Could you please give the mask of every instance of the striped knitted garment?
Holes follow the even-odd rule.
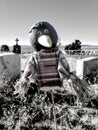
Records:
[[[29,58],[28,64],[27,64],[21,79],[24,81],[32,82],[36,84],[40,87],[48,86],[48,87],[52,86],[50,87],[58,86],[62,86],[62,83],[65,78],[68,79],[69,79],[70,75],[70,68],[68,63],[66,59],[64,54],[59,50],[55,48],[53,51],[53,49],[47,50],[42,50],[36,53],[35,51],[33,54],[32,56],[31,54],[30,60]]]
[[[37,57],[38,63],[38,70],[37,75],[38,79],[38,83],[40,87],[49,86],[60,86],[62,85],[58,71],[58,63],[59,53],[58,53],[55,51],[49,51],[51,52],[45,51],[46,52],[42,51],[44,52],[39,53]]]

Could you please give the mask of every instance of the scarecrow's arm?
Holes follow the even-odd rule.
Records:
[[[70,72],[70,67],[68,62],[64,54],[60,51],[59,56],[58,69],[58,71],[60,75],[61,79],[65,79],[65,78],[69,79],[71,73]]]
[[[20,95],[21,99],[22,97],[23,99],[25,94],[30,94],[28,95],[35,93],[33,92],[37,91],[37,87],[34,81],[35,77],[35,68],[34,57],[32,57],[34,56],[30,57],[30,59],[27,64],[23,74],[20,80],[16,83],[15,88],[15,92],[14,93],[17,97],[17,93],[19,97]],[[32,83],[31,81],[32,79]]]
[[[85,102],[90,100],[91,96],[92,98],[92,93],[91,95],[90,91],[85,83],[79,79],[76,75],[72,74],[70,71],[69,65],[66,59],[64,54],[62,52],[60,55],[59,65],[58,68],[59,66],[59,71],[61,78],[65,79],[65,78],[70,82],[72,82],[72,85],[80,100]]]
[[[35,63],[34,58],[35,57],[31,56],[29,61],[28,64],[27,64],[21,79],[25,81],[29,81],[32,80],[33,81],[35,77]]]

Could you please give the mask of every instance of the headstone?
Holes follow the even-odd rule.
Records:
[[[21,46],[19,45],[18,44],[19,39],[17,38],[14,40],[16,41],[16,45],[13,46],[13,52],[19,54],[21,54]]]
[[[98,57],[87,57],[89,58],[85,58],[77,60],[76,67],[76,74],[80,79],[84,79],[86,75],[90,74],[92,72],[90,71],[97,70],[98,70]]]
[[[16,45],[13,46],[13,52],[19,54],[21,54],[21,46],[20,46],[16,44]]]
[[[1,80],[5,79],[3,80],[13,81],[20,77],[21,72],[20,67],[20,58],[18,54],[10,53],[3,53],[1,54],[0,55],[0,80]]]

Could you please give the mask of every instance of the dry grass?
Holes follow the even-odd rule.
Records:
[[[50,92],[41,92],[37,94],[30,96],[29,97],[26,93],[22,99],[20,96],[14,95],[14,85],[4,81],[0,82],[0,129],[3,130],[55,130],[54,120],[53,113],[53,106]],[[93,99],[93,101],[91,101],[85,104],[77,100],[77,96],[71,93],[67,93],[65,89],[61,91],[55,91],[54,96],[54,105],[57,123],[57,130],[98,130],[98,105],[97,107],[98,102],[97,99]],[[70,65],[71,71],[75,70],[76,61],[77,59],[69,57],[67,57],[68,61]],[[22,59],[27,59],[28,55],[24,55],[23,54]]]

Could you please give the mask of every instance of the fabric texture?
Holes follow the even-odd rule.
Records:
[[[45,51],[47,50],[43,51],[45,50],[35,53],[31,56],[27,66],[23,75],[22,78],[26,80],[32,81],[36,83],[41,87],[48,86],[61,86],[62,84],[63,79],[67,78],[68,79],[70,75],[70,70],[69,65],[66,59],[64,54],[59,50],[51,50]]]
[[[55,52],[51,52],[50,54],[50,52],[46,53],[47,52],[43,52],[39,54],[38,57],[38,63],[39,69],[37,74],[38,76],[38,80],[39,86],[61,86],[60,75],[59,77],[58,68],[58,60],[59,54]]]

